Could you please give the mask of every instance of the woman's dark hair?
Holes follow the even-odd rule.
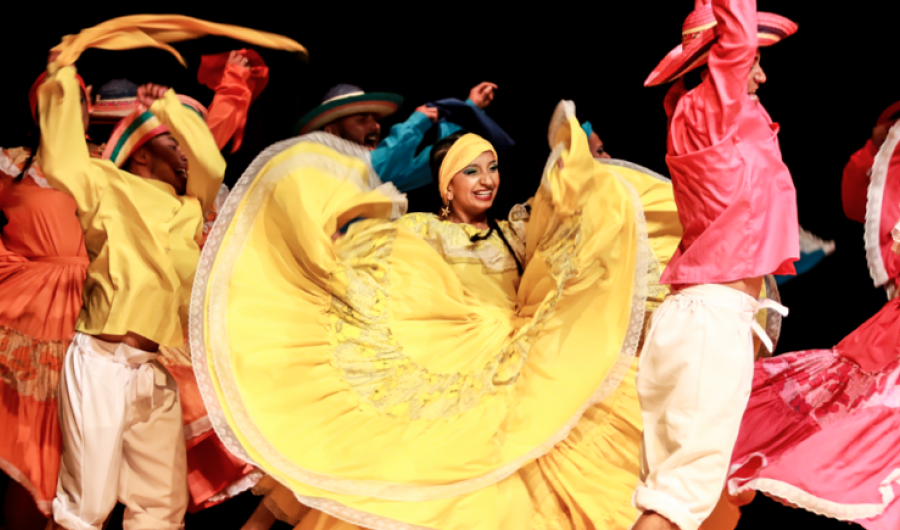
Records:
[[[461,137],[467,133],[464,132],[458,132],[447,136],[435,143],[432,149],[430,157],[430,167],[435,188],[434,196],[441,198],[439,177],[441,165],[444,159],[454,143]],[[523,267],[515,251],[510,244],[491,211],[489,209],[487,216],[488,231],[469,237],[472,243],[488,239],[495,232],[497,233],[515,260],[520,277],[523,272]],[[438,205],[434,212],[439,215],[443,204],[442,200],[438,200]]]
[[[23,147],[29,151],[29,155],[24,164],[21,172],[14,178],[14,182],[20,182],[25,176],[27,172],[33,165],[38,148],[40,144],[41,135],[39,126],[35,125],[29,131],[26,136],[26,141]]]

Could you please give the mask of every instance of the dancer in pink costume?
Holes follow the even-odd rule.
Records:
[[[895,296],[900,273],[900,257],[894,253],[894,237],[900,237],[895,225],[900,215],[900,125],[894,126],[874,161],[866,211],[866,251],[875,286],[885,286],[891,299],[884,308],[831,349],[793,352],[756,363],[752,393],[733,456],[728,486],[732,494],[753,488],[815,513],[857,523],[870,530],[894,530],[900,526],[900,504],[896,498],[900,488],[900,342],[900,298]]]

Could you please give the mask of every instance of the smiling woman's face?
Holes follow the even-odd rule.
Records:
[[[453,177],[448,187],[448,197],[451,201],[451,210],[464,219],[471,219],[483,216],[493,204],[500,184],[500,179],[496,157],[491,151],[485,151]]]

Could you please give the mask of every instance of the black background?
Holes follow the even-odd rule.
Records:
[[[535,191],[547,152],[546,127],[554,106],[562,98],[575,100],[579,118],[591,120],[611,154],[667,174],[664,158],[666,123],[662,102],[666,88],[643,89],[642,82],[664,54],[679,42],[681,23],[692,7],[690,0],[671,1],[514,4],[496,11],[481,3],[444,3],[415,7],[383,2],[358,5],[341,2],[251,2],[200,7],[185,3],[163,5],[19,2],[2,6],[0,41],[5,69],[0,94],[3,103],[0,147],[20,145],[30,124],[26,93],[45,63],[47,51],[63,36],[115,16],[145,12],[173,12],[290,35],[310,50],[308,63],[289,53],[260,50],[271,69],[270,85],[253,105],[243,150],[229,159],[228,183],[232,183],[257,152],[272,142],[289,137],[297,119],[336,82],[354,83],[369,91],[391,91],[404,95],[407,104],[386,125],[406,118],[418,104],[445,97],[466,98],[470,87],[486,79],[500,86],[489,113],[517,141],[517,149],[500,163],[504,203],[525,199]],[[864,144],[879,113],[900,96],[891,39],[896,19],[887,13],[889,2],[860,1],[843,4],[760,0],[759,8],[787,16],[801,24],[799,34],[763,52],[762,64],[770,80],[760,92],[761,100],[781,129],[782,152],[796,182],[801,225],[820,236],[837,242],[837,251],[814,270],[782,287],[783,300],[790,310],[778,352],[830,347],[879,309],[887,298],[871,285],[864,257],[862,226],[844,218],[840,200],[841,171],[849,156]],[[136,82],[165,83],[208,104],[213,94],[194,80],[200,54],[240,48],[241,44],[215,37],[176,45],[190,63],[187,71],[165,52],[154,50],[126,52],[87,51],[78,66],[88,83],[98,86],[110,78],[126,77]],[[847,527],[842,524],[759,500],[746,509],[740,528]],[[221,520],[220,528],[239,528],[244,515],[230,514],[229,502],[206,515]],[[188,517],[188,526],[200,527],[201,516]],[[413,194],[412,208],[422,199]]]

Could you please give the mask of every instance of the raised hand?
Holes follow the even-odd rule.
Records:
[[[164,86],[150,83],[140,86],[137,91],[137,99],[140,104],[149,109],[155,101],[164,97],[169,88]]]
[[[494,93],[498,87],[496,84],[488,82],[482,82],[471,89],[469,96],[469,98],[478,108],[485,109],[494,100]]]
[[[227,62],[229,64],[231,64],[246,68],[249,68],[249,59],[240,51],[235,50],[230,52]]]
[[[435,107],[430,107],[423,105],[416,108],[414,112],[419,112],[423,114],[429,118],[433,123],[439,120],[439,110]]]

